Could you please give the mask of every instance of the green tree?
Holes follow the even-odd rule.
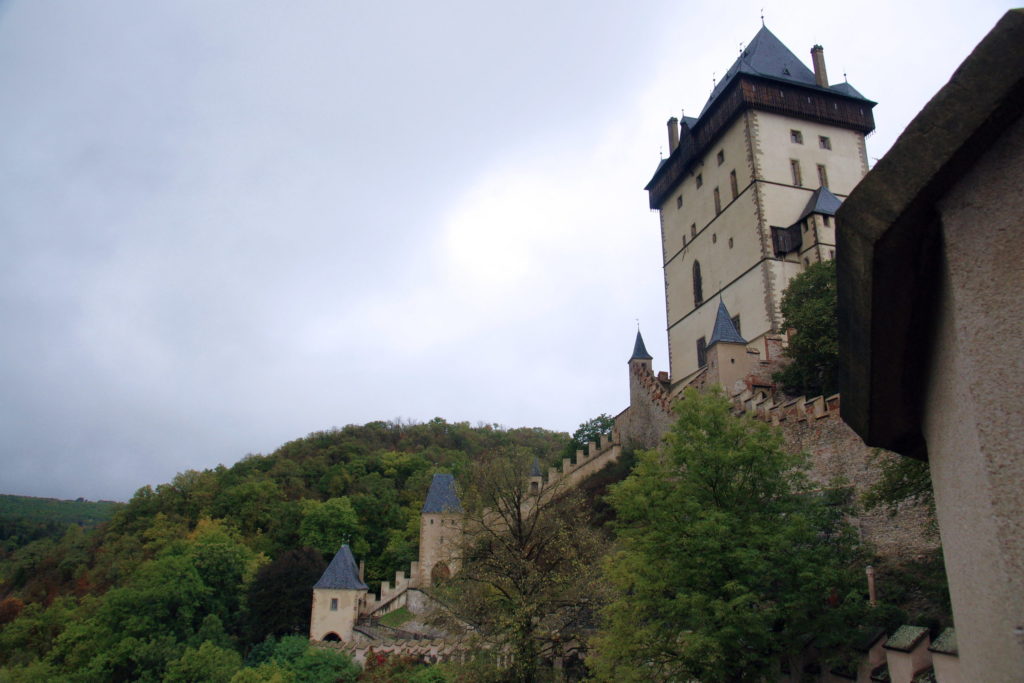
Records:
[[[243,681],[294,680],[301,683],[346,683],[355,681],[361,669],[344,653],[310,647],[307,637],[296,635],[289,635],[277,640],[269,638],[255,648],[251,654],[249,663],[256,666],[255,670],[246,668],[234,680]]]
[[[228,683],[242,666],[242,658],[236,651],[216,646],[211,641],[206,641],[198,648],[187,648],[180,658],[169,663],[163,679],[163,683],[191,683],[197,681],[208,683]]]
[[[552,485],[536,496],[530,489],[528,473],[535,454],[529,450],[511,446],[475,463],[463,495],[465,530],[460,567],[453,577],[434,590],[450,619],[445,625],[452,629],[469,624],[471,637],[480,640],[487,651],[497,652],[507,648],[511,655],[511,666],[497,673],[503,681],[536,681],[541,674],[540,669],[557,657],[571,656],[594,619],[601,595],[598,560],[603,545],[597,532],[589,526],[586,511],[577,491]]]
[[[589,442],[599,443],[601,437],[610,435],[614,425],[614,418],[602,413],[596,417],[581,423],[572,436],[564,451],[563,457],[574,458],[577,450],[586,449]]]
[[[732,415],[729,401],[719,393],[701,394],[689,389],[677,409],[679,418],[660,450],[640,452],[634,473],[612,489],[611,500],[616,509],[619,550],[610,556],[605,570],[618,595],[604,611],[602,631],[595,641],[596,656],[587,662],[603,680],[679,680],[750,681],[767,680],[781,657],[796,655],[814,634],[823,650],[845,642],[851,624],[858,624],[866,605],[858,590],[854,536],[835,497],[811,491],[802,472],[806,458],[784,452],[780,435],[766,424]]]
[[[250,642],[259,642],[269,635],[276,636],[299,633],[308,629],[311,609],[310,596],[312,588],[327,566],[322,553],[312,548],[303,548],[287,551],[270,563],[260,568],[250,586],[247,599],[247,632]]]
[[[343,543],[349,543],[358,557],[364,555],[368,550],[357,515],[350,500],[346,497],[338,497],[322,502],[308,499],[301,502],[303,515],[299,530],[300,542],[305,546],[314,548],[326,555],[333,555]]]
[[[834,260],[812,264],[790,282],[782,298],[781,307],[785,327],[795,331],[790,337],[785,354],[792,362],[775,375],[773,379],[782,383],[788,394],[829,395],[838,391],[838,337],[836,312],[837,292],[836,266]]]

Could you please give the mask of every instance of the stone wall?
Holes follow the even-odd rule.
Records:
[[[890,452],[868,447],[839,416],[840,396],[775,400],[771,375],[782,366],[782,337],[771,336],[765,342],[763,358],[760,353],[749,353],[748,375],[731,392],[737,413],[745,413],[779,427],[790,451],[809,454],[812,480],[824,486],[836,479],[843,480],[853,487],[856,502],[880,478],[882,462],[902,457]],[[630,362],[630,385],[631,405],[616,417],[616,429],[624,445],[648,448],[657,446],[674,421],[671,405],[680,398],[683,386],[672,387],[666,374],[654,375],[649,362]],[[863,541],[871,545],[880,556],[897,562],[922,556],[938,547],[939,542],[929,511],[922,504],[904,503],[893,516],[885,509],[861,510],[851,520]],[[719,384],[719,373],[709,366],[685,383],[700,390]]]
[[[903,457],[891,452],[868,447],[839,416],[839,395],[824,400],[820,397],[809,401],[802,399],[789,402],[789,409],[763,418],[775,423],[780,429],[791,452],[806,452],[810,457],[810,476],[815,482],[825,485],[838,478],[851,485],[858,500],[880,477],[882,462]],[[869,511],[861,510],[850,520],[860,533],[861,540],[871,544],[879,555],[896,561],[921,556],[938,547],[938,537],[926,506],[904,502],[893,517],[887,510],[879,508]]]

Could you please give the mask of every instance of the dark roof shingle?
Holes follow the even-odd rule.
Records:
[[[432,514],[454,512],[459,513],[463,512],[460,500],[456,491],[454,478],[452,474],[434,474],[424,505],[421,512]]]
[[[715,87],[701,112],[702,116],[739,73],[785,81],[805,86],[832,91],[845,96],[867,100],[846,82],[825,88],[818,86],[813,72],[798,58],[766,27],[762,27]]]
[[[814,214],[818,214],[834,216],[842,201],[827,188],[822,186],[813,192],[803,211],[797,221],[801,221],[809,215]]]
[[[714,344],[720,342],[745,344],[747,343],[738,332],[724,303],[724,301],[720,300],[713,331],[710,340],[707,345],[709,347]]]
[[[349,547],[346,543],[338,551],[319,580],[314,586],[315,589],[367,590],[368,586],[359,579],[359,572],[357,564]]]
[[[635,341],[633,352],[630,360],[635,360],[639,359],[646,360],[652,360],[653,358],[647,351],[639,329],[638,329]]]

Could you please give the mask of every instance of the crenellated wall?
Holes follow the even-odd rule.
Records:
[[[630,362],[630,406],[615,418],[616,430],[625,444],[649,448],[657,446],[674,421],[672,405],[682,398],[684,388],[691,387],[702,390],[721,385],[723,378],[729,379],[732,386],[723,387],[734,402],[736,415],[745,413],[779,428],[791,452],[806,452],[810,458],[810,478],[823,486],[837,480],[848,482],[857,501],[880,478],[882,462],[901,457],[888,451],[868,447],[840,417],[840,395],[780,399],[771,377],[783,364],[782,337],[769,335],[759,349],[746,349],[744,353],[718,354],[714,346],[708,351],[708,365],[684,383],[673,387],[666,373],[654,374],[649,360]],[[870,511],[861,510],[850,520],[858,530],[862,541],[869,543],[880,556],[897,560],[921,556],[938,547],[938,540],[929,510],[922,504],[904,503],[893,516],[880,507]],[[722,361],[728,364],[729,372],[723,372]],[[732,369],[746,362],[746,368]]]
[[[435,663],[456,659],[460,660],[466,655],[466,648],[458,642],[437,639],[433,640],[415,640],[396,639],[385,640],[338,642],[311,642],[315,647],[342,652],[349,655],[359,666],[364,666],[368,660],[376,656],[384,657],[393,655],[418,658],[425,663]]]
[[[840,395],[796,398],[776,403],[766,396],[746,393],[733,398],[739,413],[743,412],[779,428],[791,452],[803,452],[809,455],[811,480],[824,486],[839,479],[851,486],[857,500],[880,479],[882,463],[900,458],[897,454],[868,446],[839,416]],[[850,520],[858,530],[862,541],[869,543],[883,557],[899,560],[921,556],[938,547],[939,540],[934,528],[930,512],[924,504],[903,503],[895,516],[884,509],[860,510]]]

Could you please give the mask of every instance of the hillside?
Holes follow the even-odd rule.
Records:
[[[524,448],[546,465],[558,462],[570,437],[541,429],[453,424],[438,418],[422,425],[379,422],[314,433],[283,445],[270,455],[249,455],[230,467],[181,472],[169,483],[140,488],[127,504],[69,503],[80,508],[28,504],[28,511],[38,516],[93,510],[60,535],[37,539],[0,557],[0,667],[27,677],[50,677],[73,671],[84,680],[156,679],[189,648],[206,644],[243,654],[269,635],[302,634],[308,627],[309,591],[341,539],[347,540],[360,558],[366,559],[369,584],[388,577],[416,558],[419,510],[434,472],[461,473],[481,455],[505,447]],[[102,509],[110,519],[90,529],[82,520],[96,520]]]
[[[74,501],[0,494],[0,551],[8,552],[40,538],[60,536],[70,524],[90,528],[110,520],[114,514],[124,504],[111,501],[92,502],[80,499]]]

